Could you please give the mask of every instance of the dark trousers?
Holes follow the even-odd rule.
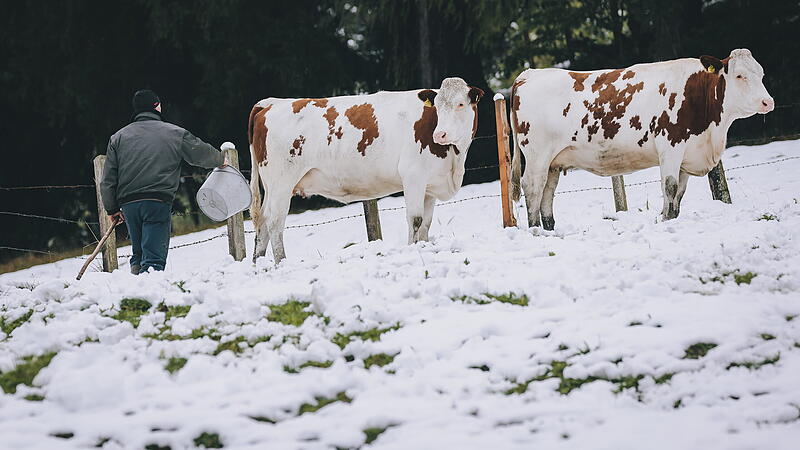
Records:
[[[171,228],[171,205],[160,201],[152,200],[141,200],[128,203],[121,206],[131,241],[133,252],[130,262],[132,272],[136,273],[135,269],[137,265],[142,273],[151,267],[156,270],[164,270],[166,264]]]

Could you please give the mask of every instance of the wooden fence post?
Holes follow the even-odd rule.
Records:
[[[102,181],[106,155],[99,155],[94,158],[93,163],[96,191],[96,196],[98,208],[98,215],[100,227],[100,236],[105,235],[109,229],[113,227],[113,222],[107,214],[103,205],[100,187]],[[103,271],[110,272],[118,268],[118,262],[115,233],[111,233],[105,244],[102,251]]]
[[[243,220],[243,212],[240,212],[227,219],[227,229],[229,249],[229,253],[237,261],[241,261],[245,258],[246,254]],[[232,143],[228,142],[221,145],[229,165],[239,170],[239,163],[238,152]],[[257,168],[252,169],[257,171]]]
[[[730,194],[722,162],[721,159],[717,166],[708,173],[708,178],[713,199],[721,201],[725,203],[731,204],[732,200]]]
[[[516,217],[514,215],[513,204],[510,193],[509,185],[509,181],[511,177],[511,158],[509,146],[509,135],[511,131],[509,125],[507,117],[506,104],[504,97],[499,93],[494,96],[495,103],[496,123],[496,135],[498,151],[502,209],[502,219],[503,227],[513,227],[517,225]]]
[[[612,176],[612,185],[614,197],[615,207],[617,212],[622,211],[627,211],[628,209],[625,189],[624,180],[622,175],[618,176]]]
[[[382,234],[377,199],[363,201],[363,205],[368,241],[382,240]]]

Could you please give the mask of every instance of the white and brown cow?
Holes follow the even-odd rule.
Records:
[[[276,264],[285,258],[283,231],[292,195],[320,195],[345,203],[377,198],[403,191],[406,203],[409,243],[427,239],[436,200],[445,200],[455,195],[462,183],[467,152],[477,127],[477,104],[484,92],[459,78],[446,78],[437,91],[431,89],[314,99],[290,99],[268,98],[257,103],[250,112],[249,133],[252,163],[251,189],[253,201],[250,209],[256,231],[254,259],[265,254],[267,245],[271,241]],[[265,197],[262,205],[258,183],[263,185]]]
[[[666,220],[677,217],[689,175],[703,176],[716,166],[726,145],[727,131],[734,120],[772,111],[775,104],[763,84],[764,70],[747,49],[738,49],[722,60],[708,56],[637,65],[625,69],[576,72],[558,69],[527,70],[520,74],[512,88],[512,126],[517,147],[512,164],[512,195],[515,201],[520,197],[520,181],[525,194],[529,226],[539,226],[540,213],[544,229],[553,230],[553,198],[560,172],[570,169],[581,169],[603,176],[620,175],[660,165],[663,199],[662,217]],[[525,173],[520,177],[520,153],[526,157]]]

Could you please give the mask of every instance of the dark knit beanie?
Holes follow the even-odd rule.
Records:
[[[134,111],[134,115],[143,112],[154,112],[156,107],[160,104],[160,100],[157,94],[151,90],[144,89],[146,90],[140,90],[135,93],[133,97],[132,104]]]

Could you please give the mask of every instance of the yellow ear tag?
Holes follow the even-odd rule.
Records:
[[[426,99],[424,103],[424,106],[427,107],[431,107],[433,106],[430,100],[428,99]]]
[[[714,73],[715,71],[715,67],[713,65],[709,65],[711,66],[708,66],[707,71],[710,73]]]

